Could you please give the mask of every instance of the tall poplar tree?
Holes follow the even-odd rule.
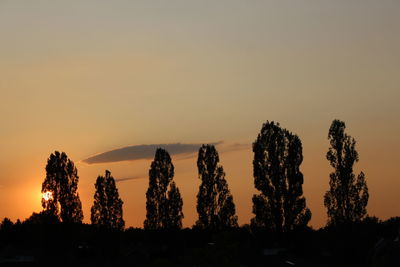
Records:
[[[203,229],[218,230],[238,226],[237,221],[237,217],[235,214],[235,206],[225,178],[225,173],[222,166],[219,163],[219,156],[217,151],[213,145],[203,145],[199,150],[197,163],[199,176],[201,182],[197,198],[197,210],[199,217],[195,225]]]
[[[146,219],[144,222],[144,228],[149,230],[164,229],[180,229],[182,225],[183,212],[182,211],[183,202],[179,190],[173,181],[174,169],[171,158],[168,152],[162,148],[158,148],[156,151],[154,160],[151,165],[149,172],[149,186],[146,195],[146,211],[147,209]]]
[[[253,212],[255,216],[252,220],[252,225],[269,229],[278,232],[283,232],[292,230],[298,226],[306,226],[311,218],[311,212],[306,206],[306,201],[303,195],[302,187],[303,183],[303,175],[300,170],[300,166],[303,160],[302,151],[302,145],[298,136],[280,127],[279,123],[267,122],[263,126],[259,135],[253,145],[254,158],[253,163],[253,169],[255,188],[261,192],[253,196]]]
[[[339,120],[334,120],[331,125],[328,135],[330,142],[330,147],[326,156],[334,170],[330,175],[330,188],[326,193],[324,199],[324,203],[327,209],[329,225],[335,225],[345,223],[361,221],[367,214],[366,208],[369,196],[368,189],[363,171],[356,177],[353,171],[353,164],[359,160],[358,153],[355,148],[356,143],[355,139],[345,133],[346,126],[344,122]]]
[[[42,199],[42,206],[45,211],[51,213],[60,218],[63,222],[70,223],[80,223],[83,219],[83,215],[81,203],[77,189],[79,179],[76,167],[72,161],[67,156],[64,152],[55,151],[55,153],[51,154],[46,165],[46,176],[44,181],[42,184],[42,193],[44,196]]]
[[[94,197],[94,203],[91,209],[91,220],[92,224],[106,227],[112,229],[123,230],[125,223],[123,219],[123,208],[122,210],[123,201],[120,199],[117,187],[115,181],[110,172],[107,169],[105,172],[105,176],[98,176],[95,185],[96,190]]]
[[[165,227],[165,228],[170,229],[181,229],[182,225],[183,213],[182,214],[183,201],[180,194],[179,190],[174,181],[173,180],[170,184],[170,188],[167,194],[167,209],[168,213],[166,214]]]

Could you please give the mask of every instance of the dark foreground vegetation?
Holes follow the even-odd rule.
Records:
[[[149,171],[149,185],[146,195],[146,218],[143,229],[124,229],[123,202],[119,195],[115,180],[108,170],[96,179],[94,201],[91,210],[91,224],[83,224],[82,204],[77,191],[79,178],[77,168],[64,152],[51,154],[46,165],[46,176],[42,185],[42,212],[34,214],[23,222],[12,223],[9,219],[4,219],[0,226],[0,267],[5,266],[372,266],[400,266],[399,216],[384,222],[367,215],[368,189],[364,172],[356,175],[352,167],[359,160],[355,139],[345,133],[345,122],[334,119],[329,130],[328,137],[330,144],[326,157],[333,169],[329,176],[329,189],[324,196],[324,204],[327,209],[328,220],[326,228],[315,230],[308,227],[312,214],[306,203],[302,188],[304,177],[300,169],[303,158],[300,138],[277,123],[266,121],[253,144],[254,159],[253,164],[254,185],[259,192],[253,196],[253,216],[249,225],[238,227],[235,205],[215,145],[202,145],[199,150],[197,165],[201,182],[197,196],[198,219],[191,229],[182,229],[183,201],[178,187],[173,180],[174,170],[171,157],[165,149],[158,147]]]
[[[400,245],[398,239],[399,217],[382,222],[375,218],[368,217],[363,222],[314,230],[310,228],[302,228],[278,235],[270,232],[245,226],[217,232],[196,229],[168,230],[147,230],[130,228],[123,231],[106,229],[86,224],[64,224],[39,215],[35,215],[22,223],[18,222],[14,224],[5,218],[2,223],[0,233],[0,266],[399,266]]]

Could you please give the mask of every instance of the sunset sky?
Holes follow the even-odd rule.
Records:
[[[282,126],[299,135],[303,144],[304,161],[301,168],[305,178],[304,193],[313,216],[310,224],[316,228],[324,226],[327,218],[322,196],[328,189],[329,174],[332,170],[325,156],[329,146],[327,135],[332,120],[337,118],[346,122],[347,132],[356,139],[360,160],[354,169],[365,172],[370,194],[368,213],[383,219],[400,215],[400,183],[398,167],[400,158],[400,0],[317,1],[241,1],[237,0],[213,1],[0,1],[0,218],[24,219],[41,210],[41,188],[48,156],[56,150],[63,151],[76,163],[80,177],[78,189],[82,201],[85,222],[90,222],[90,208],[93,202],[95,179],[108,168],[116,179],[122,179],[117,184],[122,199],[126,226],[142,227],[145,216],[145,194],[148,184],[148,171],[151,161],[145,153],[127,161],[88,164],[85,160],[96,154],[130,146],[187,143],[186,152],[172,155],[175,168],[175,181],[183,196],[184,226],[191,227],[197,218],[195,203],[199,184],[196,162],[198,145],[204,143],[216,143],[229,186],[233,195],[240,224],[248,223],[253,215],[251,197],[255,192],[252,173],[252,144],[265,121],[278,121]]]

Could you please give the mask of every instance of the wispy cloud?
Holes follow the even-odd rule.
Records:
[[[129,146],[101,153],[95,155],[82,160],[83,162],[88,164],[107,163],[125,161],[139,160],[144,159],[153,159],[154,155],[157,148],[164,148],[172,155],[191,154],[197,152],[202,144],[186,144],[177,143],[173,144],[159,144],[139,145]],[[214,143],[209,143],[215,146],[223,142],[218,142]]]
[[[141,175],[143,176],[124,177],[126,178],[117,178],[116,177],[115,182],[121,182],[133,180],[142,179],[146,178],[148,177]]]
[[[221,151],[222,152],[228,152],[242,150],[250,149],[252,148],[252,144],[244,143],[232,143],[234,144],[229,144],[223,147]]]

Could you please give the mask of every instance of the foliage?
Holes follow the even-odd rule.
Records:
[[[9,218],[5,217],[0,224],[0,230],[3,231],[7,231],[12,228],[14,224]]]
[[[83,215],[81,203],[77,189],[79,177],[78,178],[77,170],[74,164],[67,156],[64,152],[55,151],[55,153],[50,155],[46,168],[46,177],[42,185],[42,193],[51,192],[51,198],[48,199],[42,198],[42,207],[47,211],[51,212],[55,215],[60,217],[63,222],[72,223],[80,223],[83,219]]]
[[[170,188],[167,194],[167,209],[168,213],[166,214],[165,227],[168,229],[181,229],[182,227],[182,221],[183,215],[182,211],[183,201],[180,194],[178,187],[176,186],[174,181],[173,180],[170,184]]]
[[[253,212],[255,215],[251,222],[253,226],[265,228],[278,232],[278,233],[288,231],[300,226],[306,226],[311,217],[311,212],[306,206],[306,201],[303,195],[302,187],[303,181],[303,175],[300,170],[300,166],[303,160],[302,151],[302,145],[299,137],[285,129],[281,128],[279,124],[267,121],[263,126],[259,135],[253,145],[254,158],[253,163],[253,170],[255,187],[262,193],[253,196]]]
[[[196,226],[204,229],[218,230],[238,226],[237,221],[237,217],[235,214],[235,206],[225,178],[225,173],[222,166],[219,165],[219,158],[218,153],[213,145],[203,145],[199,150],[197,163],[199,175],[201,183],[197,197],[197,210],[199,217],[196,223]]]
[[[32,213],[32,215],[24,221],[24,224],[44,225],[48,225],[53,224],[53,225],[59,223],[59,218],[55,214],[50,211],[49,211],[44,210],[39,213]]]
[[[183,202],[179,190],[172,181],[174,174],[174,167],[170,156],[168,152],[162,148],[158,148],[156,152],[154,160],[149,171],[149,186],[146,195],[146,208],[147,212],[144,224],[145,229],[149,229],[153,230],[158,229],[180,229],[182,225],[183,212],[182,211]]]
[[[105,172],[105,176],[98,176],[95,184],[95,188],[94,203],[91,209],[91,220],[92,224],[106,227],[108,228],[122,230],[124,227],[125,223],[123,219],[123,212],[122,208],[123,202],[120,198],[119,195],[114,178],[112,177],[110,172],[107,169]]]
[[[369,196],[368,189],[363,171],[356,178],[353,172],[353,164],[359,160],[358,153],[355,148],[356,143],[355,139],[345,133],[345,122],[338,120],[334,120],[331,125],[328,136],[331,146],[328,151],[326,156],[335,171],[330,174],[330,189],[326,193],[324,197],[324,203],[327,209],[328,217],[328,223],[333,225],[352,222],[356,222],[362,220],[366,215],[366,208]]]

